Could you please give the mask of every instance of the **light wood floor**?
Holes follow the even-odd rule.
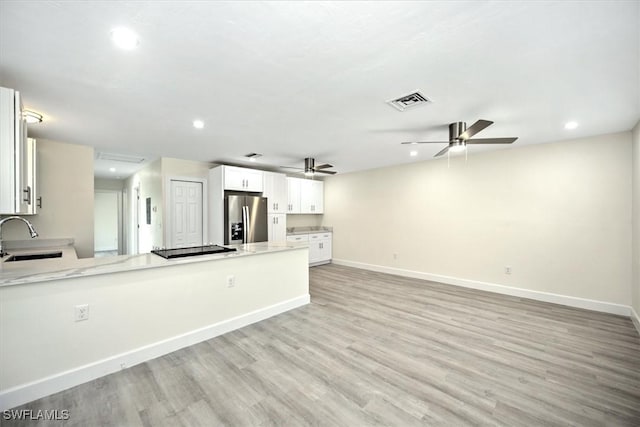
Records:
[[[352,426],[381,425],[408,426],[421,425],[640,426],[640,337],[628,318],[327,264],[310,270],[312,304],[307,306],[23,406],[30,409],[68,409],[72,418],[64,425],[162,426],[329,425]]]

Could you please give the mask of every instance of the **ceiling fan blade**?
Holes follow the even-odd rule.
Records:
[[[446,147],[442,150],[436,154],[435,153],[434,157],[438,157],[444,155],[449,150],[449,146]]]
[[[334,171],[330,171],[320,170],[314,169],[314,173],[318,173],[327,174],[333,175],[337,173]]]
[[[303,168],[295,167],[283,166],[279,166],[280,168],[287,169],[292,169],[299,170],[303,171],[304,170]]]
[[[492,138],[478,139],[474,139],[466,140],[467,145],[468,144],[508,144],[512,143],[518,139],[517,137],[510,137],[506,138]]]
[[[314,170],[323,169],[332,168],[333,166],[334,165],[327,164],[323,164],[321,165],[315,166]]]
[[[443,144],[447,144],[451,141],[422,141],[418,142],[403,142],[400,144],[406,144],[411,145],[429,143],[436,143]]]
[[[466,140],[470,138],[474,135],[478,133],[494,123],[493,121],[483,120],[482,119],[475,122],[471,127],[467,128],[464,132],[459,135],[459,138]]]

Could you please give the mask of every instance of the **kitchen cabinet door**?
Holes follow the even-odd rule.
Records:
[[[37,160],[37,143],[35,139],[27,138],[26,145],[24,152],[23,167],[23,191],[22,193],[25,206],[22,213],[31,215],[37,213]]]
[[[300,201],[301,192],[300,185],[302,180],[298,178],[287,178],[288,196],[287,213],[292,214],[297,214],[301,213],[301,199]]]
[[[251,169],[228,166],[224,166],[224,189],[229,190],[253,192],[262,192],[263,188],[263,176],[262,171]]]
[[[323,264],[330,262],[332,254],[332,233],[314,233],[308,235],[309,245],[309,263],[315,265]]]
[[[263,172],[263,196],[268,198],[268,213],[272,214],[281,213],[286,213],[288,210],[288,185],[286,175],[277,173],[267,172]]]
[[[323,181],[318,181],[303,179],[300,185],[300,213],[309,214],[323,214]]]
[[[31,159],[29,155],[27,137],[27,125],[22,113],[22,102],[19,92],[8,88],[0,88],[0,214],[30,214],[32,199],[34,195],[32,189],[29,185],[29,173],[34,172],[31,166]]]
[[[286,228],[286,214],[268,214],[268,242],[282,242],[287,241]]]

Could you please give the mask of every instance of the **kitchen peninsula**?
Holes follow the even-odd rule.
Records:
[[[70,248],[63,248],[63,258],[0,263],[0,407],[7,408],[62,390],[216,336],[309,303],[308,267],[308,248],[295,245],[263,242],[236,246],[238,251],[168,260],[153,254],[83,259],[68,256]]]

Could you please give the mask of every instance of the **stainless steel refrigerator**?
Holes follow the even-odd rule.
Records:
[[[225,223],[224,244],[248,243],[268,241],[267,198],[258,196],[235,194],[227,194],[224,199],[225,212],[224,217]]]

